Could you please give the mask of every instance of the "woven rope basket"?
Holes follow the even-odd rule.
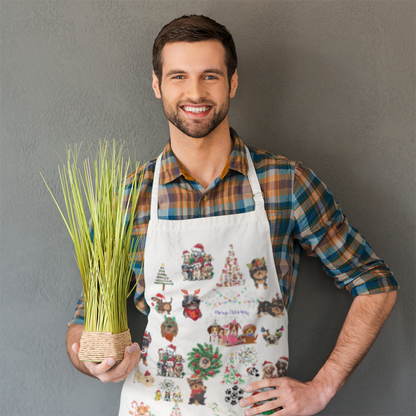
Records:
[[[102,362],[105,358],[114,357],[116,361],[122,361],[124,357],[124,349],[131,344],[131,335],[128,328],[126,331],[118,334],[114,334],[111,332],[89,332],[83,331],[80,343],[80,348],[78,356],[81,361],[94,362]]]

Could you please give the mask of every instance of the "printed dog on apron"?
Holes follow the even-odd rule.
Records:
[[[275,269],[268,222],[260,186],[247,146],[247,158],[249,165],[248,176],[255,203],[255,210],[248,213],[183,220],[159,220],[157,215],[158,207],[158,192],[161,156],[157,159],[151,201],[151,215],[147,233],[144,262],[145,298],[151,309],[143,341],[141,362],[125,381],[122,391],[119,416],[145,416],[244,415],[244,409],[239,406],[239,400],[248,395],[244,390],[245,385],[264,378],[273,378],[285,375],[288,362],[288,319]]]

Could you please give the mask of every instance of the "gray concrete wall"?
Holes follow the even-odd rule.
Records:
[[[411,1],[123,1],[1,1],[1,177],[1,343],[0,414],[5,415],[115,415],[121,385],[105,385],[76,372],[67,359],[64,344],[66,327],[82,285],[73,258],[71,241],[39,175],[41,170],[55,193],[61,195],[57,177],[58,154],[64,155],[65,143],[93,142],[97,138],[124,139],[132,150],[135,144],[143,160],[157,156],[167,141],[167,124],[151,88],[151,46],[154,38],[164,23],[185,13],[204,13],[225,24],[234,35],[239,56],[239,89],[230,113],[231,123],[247,143],[302,162],[311,168],[331,187],[353,225],[369,240],[375,251],[387,261],[401,283],[398,303],[367,358],[321,415],[414,415],[415,367],[414,353],[415,327],[415,163],[414,123],[415,3]],[[291,363],[289,375],[305,381],[313,377],[331,350],[351,300],[347,293],[336,290],[315,259],[304,258],[291,314]],[[132,326],[144,324],[131,314]]]

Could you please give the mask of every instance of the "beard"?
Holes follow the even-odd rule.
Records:
[[[170,122],[184,134],[192,138],[203,138],[207,136],[219,126],[228,114],[230,101],[229,96],[218,108],[214,106],[215,103],[205,101],[201,103],[192,102],[188,100],[187,103],[192,104],[206,104],[212,107],[211,113],[209,119],[194,119],[190,120],[185,119],[185,115],[183,114],[179,104],[170,104],[162,97],[162,105],[164,113],[169,122]]]

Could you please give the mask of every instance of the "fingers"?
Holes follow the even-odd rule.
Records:
[[[273,390],[260,393],[252,395],[252,396],[244,398],[245,399],[240,400],[240,406],[244,407],[257,403],[273,399],[277,399],[280,397],[277,394],[276,390],[273,389]]]
[[[118,364],[118,366],[111,371],[111,376],[114,377],[108,381],[114,382],[118,382],[126,379],[131,372],[136,368],[139,362],[141,354],[139,344],[135,343],[130,346],[125,348],[125,352],[123,361]]]
[[[80,347],[80,344],[78,343],[73,343],[71,347],[73,352],[78,355]]]
[[[246,410],[245,413],[248,416],[250,416],[260,414],[274,415],[281,416],[282,414],[281,410],[283,409],[283,408],[279,406],[277,399],[276,401],[270,401],[252,408]]]
[[[84,362],[85,366],[90,372],[92,375],[104,382],[106,382],[107,377],[106,375],[109,371],[114,365],[116,360],[112,357],[106,359],[100,363],[88,362]]]
[[[138,344],[133,344],[131,353],[127,348],[124,352],[124,358],[127,354],[131,354],[131,356],[124,359],[119,365],[121,365],[120,370],[121,375],[111,380],[112,383],[117,383],[126,379],[133,370],[138,366],[140,359],[141,351],[140,353],[140,348]]]
[[[115,383],[126,379],[128,376],[135,368],[138,364],[140,359],[140,349],[139,344],[135,343],[125,348],[124,357],[122,361],[115,365],[115,360],[112,356],[100,363],[85,363],[86,366],[91,373],[93,375],[101,381],[105,383],[111,382]]]
[[[267,411],[269,415],[282,415],[281,410],[282,400],[278,393],[277,389],[280,379],[264,379],[257,382],[252,383],[246,386],[245,390],[254,393],[249,397],[242,399],[239,403],[241,407],[243,407],[255,405],[249,409],[245,410],[245,414],[249,416],[260,414]]]
[[[285,378],[286,377],[281,377],[279,378],[267,379],[263,379],[261,380],[247,385],[245,389],[248,392],[252,392],[269,387],[278,388],[282,383]]]
[[[140,360],[141,352],[139,345],[137,343],[133,343],[135,344],[132,344],[133,353],[131,362],[127,369],[127,375],[131,373],[137,366],[138,365]]]
[[[246,385],[246,391],[253,393],[251,397],[244,398],[239,402],[242,407],[249,406],[253,406],[245,411],[245,415],[249,416],[260,414],[267,414],[279,416],[298,415],[315,415],[325,408],[328,402],[322,399],[322,390],[321,386],[310,382],[302,382],[286,377],[272,379],[266,379]]]

